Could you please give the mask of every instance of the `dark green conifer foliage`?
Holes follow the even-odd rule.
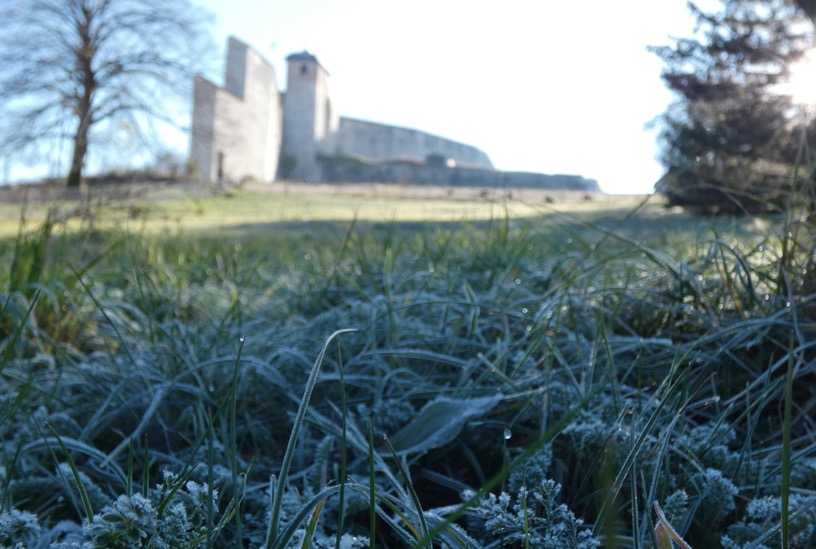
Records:
[[[794,2],[786,0],[721,0],[721,11],[708,13],[689,1],[689,8],[696,20],[695,36],[688,38],[676,38],[673,45],[649,48],[665,62],[662,77],[667,86],[677,94],[677,99],[659,119],[663,148],[661,158],[667,173],[656,185],[656,190],[667,196],[670,205],[681,205],[715,213],[751,213],[785,208],[791,189],[791,175],[796,163],[804,116],[782,85],[789,79],[791,66],[802,59],[813,44],[813,26]]]

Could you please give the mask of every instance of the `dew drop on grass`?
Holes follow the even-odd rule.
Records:
[[[208,391],[211,392],[215,392],[215,388],[211,383],[208,387]]]
[[[239,342],[242,343],[244,343],[246,338],[244,335],[241,335],[239,338]]]
[[[435,271],[435,269],[433,265],[430,265],[428,269],[429,273],[434,273]]]
[[[506,427],[505,427],[503,432],[503,436],[505,440],[507,440],[511,439],[512,435],[511,429]]]
[[[523,308],[522,311],[523,314],[527,314],[528,313],[528,309],[527,308]]]
[[[304,256],[304,259],[308,261],[311,259],[311,255],[308,253],[307,252]]]
[[[533,326],[529,325],[526,327],[526,331],[530,332],[531,330],[532,332],[532,327]]]

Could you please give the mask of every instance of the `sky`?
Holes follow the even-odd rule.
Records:
[[[227,36],[234,35],[264,55],[275,67],[279,88],[285,89],[285,56],[307,48],[331,74],[330,92],[340,115],[418,129],[476,146],[488,154],[496,169],[571,174],[597,179],[605,193],[649,193],[662,173],[656,131],[646,131],[646,125],[665,111],[673,98],[660,79],[662,63],[646,46],[670,43],[670,36],[691,36],[694,26],[684,0],[585,0],[414,0],[407,2],[380,0],[197,0],[215,15],[214,38],[223,58]]]

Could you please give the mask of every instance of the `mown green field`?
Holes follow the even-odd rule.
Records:
[[[69,203],[29,202],[20,231],[20,206],[4,205],[0,249],[0,433],[0,546],[42,547],[670,547],[672,542],[698,547],[812,547],[816,542],[816,446],[814,438],[814,312],[809,225],[795,213],[769,218],[701,218],[648,201],[521,201],[506,196],[494,198],[362,196],[352,193],[263,192],[247,188],[225,196],[169,194]]]

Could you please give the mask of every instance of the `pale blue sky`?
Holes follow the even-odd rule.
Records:
[[[234,35],[256,48],[275,66],[281,88],[285,87],[284,57],[305,48],[317,56],[331,74],[331,90],[341,115],[412,127],[468,143],[485,150],[499,169],[576,174],[596,178],[607,193],[649,192],[661,174],[654,132],[645,132],[644,125],[664,111],[672,97],[660,81],[661,60],[646,51],[646,45],[668,43],[668,36],[688,36],[694,28],[684,0],[570,1],[542,0],[413,0],[409,3],[379,0],[199,0],[216,15],[216,43],[224,49],[227,35]]]

